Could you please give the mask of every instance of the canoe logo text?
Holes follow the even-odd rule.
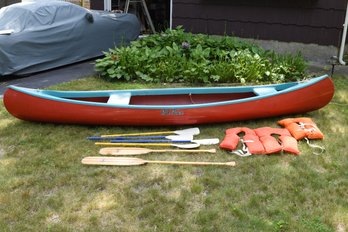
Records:
[[[180,111],[179,111],[176,109],[162,109],[161,111],[161,115],[175,115],[179,116],[180,115],[184,115],[184,112]]]

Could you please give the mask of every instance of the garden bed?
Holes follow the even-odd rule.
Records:
[[[97,60],[96,65],[96,70],[99,71],[101,77],[111,80],[123,80],[130,81],[134,80],[159,83],[181,83],[262,83],[267,82],[276,83],[300,80],[306,77],[306,69],[307,65],[301,54],[294,55],[286,54],[278,54],[272,51],[267,51],[254,44],[240,40],[236,38],[227,36],[222,37],[203,35],[202,34],[196,35],[189,33],[185,33],[180,27],[175,30],[168,30],[161,34],[155,34],[133,42],[130,46],[111,49],[106,53],[104,58]]]

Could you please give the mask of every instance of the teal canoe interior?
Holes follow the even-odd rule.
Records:
[[[163,95],[141,96],[133,96],[130,100],[130,105],[185,105],[200,104],[218,102],[228,101],[241,99],[248,98],[256,96],[253,92],[247,92],[245,93],[230,93],[208,94],[189,94],[167,95]]]
[[[110,101],[113,96],[107,97],[85,97],[81,98],[75,97],[73,98],[65,97],[65,99],[76,100],[81,101],[101,103],[121,104],[138,105],[185,105],[200,104],[218,102],[228,101],[242,99],[257,96],[254,92],[246,92],[242,93],[225,93],[203,94],[181,94],[159,95],[147,95],[129,96],[128,102],[123,99],[125,98],[115,98],[120,99],[119,101],[115,100],[114,101]]]

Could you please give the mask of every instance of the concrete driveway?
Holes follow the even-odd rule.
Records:
[[[16,77],[10,76],[3,78],[0,77],[0,98],[1,98],[8,85],[15,85],[23,87],[36,88],[43,88],[60,83],[66,82],[77,79],[83,78],[83,77],[95,74],[94,67],[94,60],[86,61],[70,65],[65,66],[47,71],[38,73],[31,75],[23,77]]]

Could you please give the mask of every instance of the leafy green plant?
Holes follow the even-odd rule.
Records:
[[[306,63],[300,54],[294,55],[282,55],[267,51],[253,44],[239,40],[239,39],[226,36],[222,37],[203,35],[202,34],[194,35],[190,33],[185,33],[181,26],[174,30],[168,30],[161,34],[155,34],[133,42],[130,46],[111,49],[105,53],[105,57],[97,60],[95,68],[99,72],[100,76],[110,80],[142,80],[148,82],[177,82],[200,83],[223,82],[238,82],[242,83],[251,82],[281,82],[303,78],[306,68]]]

